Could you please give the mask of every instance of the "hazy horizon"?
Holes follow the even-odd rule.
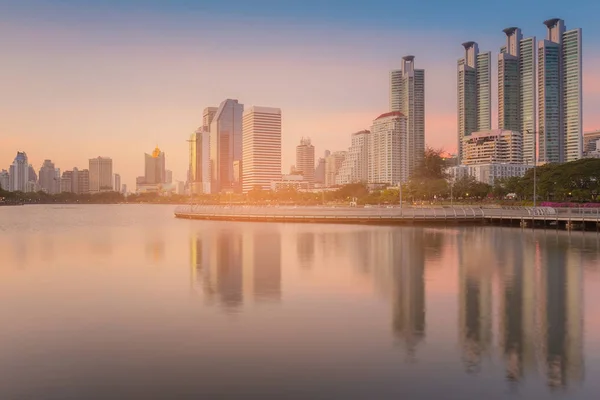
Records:
[[[50,159],[62,170],[87,167],[89,158],[104,156],[113,158],[113,170],[131,190],[135,187],[135,177],[144,174],[144,153],[150,153],[157,144],[166,154],[167,166],[175,180],[186,180],[189,135],[202,123],[202,110],[227,98],[237,99],[247,107],[255,105],[282,108],[284,173],[295,160],[295,146],[303,136],[311,137],[318,157],[325,150],[345,150],[350,144],[350,133],[369,128],[376,116],[388,111],[389,70],[400,67],[401,56],[415,54],[415,66],[426,70],[426,144],[452,152],[456,150],[456,60],[463,55],[461,43],[468,40],[478,41],[481,50],[493,52],[493,108],[497,104],[496,56],[504,42],[503,27],[519,26],[525,36],[545,37],[544,19],[555,17],[564,19],[568,29],[583,28],[583,131],[600,128],[600,116],[593,111],[600,109],[600,29],[594,21],[600,6],[588,1],[504,2],[502,9],[469,0],[460,4],[439,1],[405,4],[382,0],[350,5],[341,1],[290,1],[216,2],[174,0],[169,2],[132,0],[127,2],[66,0],[59,3],[43,0],[0,1],[0,34],[7,39],[0,44],[3,57],[0,108],[0,169],[8,169],[17,151],[26,151],[37,173],[44,159]],[[496,111],[491,126],[497,126]]]

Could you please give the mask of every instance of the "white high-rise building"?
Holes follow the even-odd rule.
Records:
[[[104,192],[113,190],[113,176],[112,167],[113,169],[112,159],[107,157],[96,157],[98,158],[89,159],[89,192],[93,194],[94,193]]]
[[[29,192],[31,188],[31,185],[29,185],[30,179],[30,166],[28,162],[28,158],[25,152],[18,152],[12,164],[9,169],[9,191],[13,191]]]
[[[425,88],[424,77],[425,73],[423,69],[415,69],[414,62],[414,56],[410,55],[402,58],[402,69],[391,71],[390,78],[390,111],[398,111],[405,115],[407,119],[407,159],[406,161],[409,177],[420,164],[424,156],[425,144]]]
[[[4,190],[5,191],[9,191],[10,187],[10,176],[8,171],[4,169],[0,171],[0,189]]]
[[[244,194],[259,186],[263,190],[270,190],[272,181],[280,181],[282,166],[281,142],[282,138],[281,125],[281,109],[275,108],[254,106],[243,113],[243,147],[242,170],[242,187]]]
[[[458,60],[458,75],[457,79],[458,85],[458,99],[457,103],[458,107],[458,160],[460,164],[463,155],[462,145],[465,137],[470,135],[473,132],[491,129],[491,52],[487,52],[479,53],[478,43],[470,41],[462,44],[465,50],[465,56]]]
[[[369,141],[370,131],[365,130],[352,134],[351,142],[351,146],[336,176],[336,185],[344,185],[352,183],[361,182],[365,183],[368,182]]]
[[[301,173],[304,178],[304,181],[308,182],[310,187],[312,187],[314,183],[315,179],[315,151],[314,147],[311,143],[310,138],[302,138],[300,144],[296,148],[296,162],[295,167],[297,171]]]
[[[394,111],[380,115],[373,123],[369,137],[369,167],[368,171],[369,177],[369,183],[397,185],[400,182],[406,182],[409,177],[408,158],[406,154],[408,150],[407,143],[407,118],[400,112]]]
[[[210,128],[210,143],[209,147],[210,153],[211,177],[211,193],[218,193],[222,191],[235,190],[241,190],[241,187],[236,187],[236,179],[234,172],[234,162],[240,162],[242,159],[242,119],[244,107],[238,100],[228,99],[222,102],[211,121]]]
[[[547,28],[547,38],[538,43],[538,99],[539,111],[538,115],[539,137],[539,159],[543,162],[565,162],[577,160],[583,155],[582,104],[582,32],[579,28],[567,31],[563,19],[551,19],[544,22]]]
[[[535,48],[536,38],[532,37],[523,39],[521,29],[514,27],[503,29],[506,36],[506,44],[502,48],[498,58],[498,128],[507,130],[518,131],[523,134],[523,142],[524,162],[529,163],[533,162],[535,152],[534,148],[536,127],[536,67]]]

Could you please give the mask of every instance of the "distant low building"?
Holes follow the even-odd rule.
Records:
[[[286,175],[282,175],[280,180],[274,181],[271,182],[271,191],[279,191],[283,189],[288,189],[292,188],[298,191],[308,191],[312,186],[310,182],[304,179],[303,175],[293,175],[290,174]]]
[[[511,177],[522,177],[529,169],[533,168],[534,165],[501,163],[492,163],[488,164],[462,165],[451,167],[447,169],[447,173],[451,181],[455,181],[466,177],[471,176],[479,182],[485,183],[490,185],[494,185],[495,181],[499,179],[503,179]]]
[[[519,164],[523,163],[523,137],[521,133],[516,131],[497,129],[475,132],[465,137],[463,141],[463,155],[462,164],[467,165],[501,163],[508,163]]]

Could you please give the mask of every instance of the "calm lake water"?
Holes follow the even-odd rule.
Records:
[[[491,227],[459,227],[437,228],[236,223],[178,220],[173,217],[174,206],[116,205],[112,206],[46,206],[0,207],[0,399],[198,399],[202,398],[387,399],[598,399],[600,388],[600,237],[595,233],[563,232]]]

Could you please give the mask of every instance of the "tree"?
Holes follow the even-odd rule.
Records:
[[[446,177],[445,168],[445,162],[442,156],[444,150],[440,149],[434,149],[428,146],[425,150],[423,159],[419,165],[412,174],[411,179],[441,179]]]

